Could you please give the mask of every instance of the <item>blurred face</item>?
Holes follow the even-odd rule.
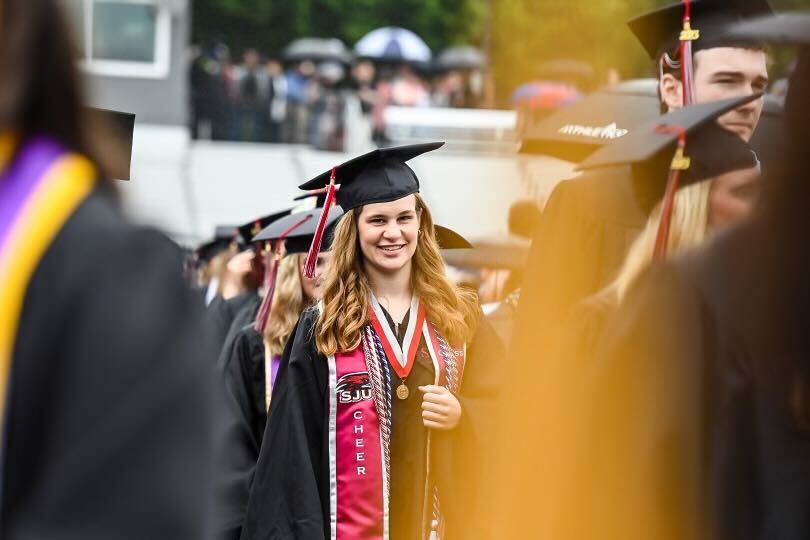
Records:
[[[304,274],[304,265],[300,270],[303,293],[309,301],[317,301],[321,299],[322,293],[322,283],[324,274],[331,257],[331,252],[321,252],[317,260],[315,274],[313,278],[307,278]]]
[[[694,55],[695,74],[694,72],[696,102],[701,103],[749,95],[766,91],[768,82],[767,59],[765,51],[732,47],[718,47],[697,51]],[[748,103],[719,117],[718,122],[722,127],[737,134],[746,141],[750,139],[757,124],[762,110],[763,100],[759,99]],[[662,98],[670,110],[680,108],[683,104],[681,83],[669,73],[662,77],[660,85]]]
[[[395,273],[409,267],[417,246],[420,218],[416,209],[416,195],[410,195],[392,202],[370,204],[363,207],[358,220],[358,234],[360,247],[365,259],[365,264],[382,273]]]
[[[709,197],[709,214],[708,227],[710,232],[716,232],[735,224],[747,217],[752,211],[758,200],[760,188],[760,171],[756,168],[746,170],[734,171],[715,178],[712,182]]]

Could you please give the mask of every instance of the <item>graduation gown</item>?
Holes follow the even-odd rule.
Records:
[[[544,480],[534,465],[534,455],[549,443],[548,435],[537,422],[529,422],[515,411],[536,410],[545,392],[537,392],[545,379],[540,375],[545,360],[551,358],[562,328],[572,310],[579,302],[601,290],[615,278],[633,241],[646,224],[649,205],[638,188],[640,179],[628,165],[586,173],[576,178],[562,181],[552,192],[535,230],[514,322],[510,351],[511,367],[521,375],[512,379],[500,405],[502,434],[493,438],[491,452],[496,460],[498,473],[492,480],[491,499],[497,533],[506,537],[519,537],[527,533],[525,529],[510,531],[510,527],[525,523],[525,516],[535,513],[534,492]],[[520,445],[502,445],[518,432],[522,438]]]
[[[284,353],[273,393],[273,400],[252,488],[242,535],[243,540],[279,538],[318,539],[330,537],[330,508],[327,387],[329,374],[326,358],[317,352],[311,333],[318,314],[313,308],[303,313]],[[415,387],[433,383],[434,369],[422,341],[416,354],[415,365],[407,380],[412,395],[403,401],[391,396],[394,405],[391,459],[391,539],[418,538],[427,531],[419,531],[422,520],[425,475],[427,466],[424,448],[427,432],[421,421],[421,394]],[[464,514],[454,501],[456,494],[460,501],[472,501],[478,485],[470,480],[480,465],[470,466],[476,455],[474,448],[484,434],[476,430],[481,425],[474,421],[479,411],[495,398],[489,380],[473,372],[469,362],[465,372],[462,390],[471,394],[469,401],[459,395],[463,411],[462,422],[452,432],[434,432],[431,469],[447,504],[442,511],[449,521],[448,530],[453,530],[452,518]],[[472,493],[460,492],[465,480]],[[460,453],[465,443],[469,444],[467,454]],[[490,329],[487,338],[497,341]],[[454,451],[459,452],[455,461],[452,456]]]
[[[79,205],[49,246],[27,287],[13,353],[6,408],[0,515],[0,537],[9,540],[40,538],[123,539],[204,539],[211,478],[213,390],[208,347],[202,332],[202,308],[183,281],[180,251],[161,234],[127,225],[102,185]]]
[[[227,356],[226,371],[223,375],[226,389],[227,411],[226,433],[223,438],[217,485],[217,504],[220,510],[220,520],[217,526],[218,538],[226,539],[239,538],[248,498],[266,421],[264,378],[264,345],[262,337],[249,324],[239,331],[223,354]]]
[[[582,432],[597,440],[599,425],[614,425],[615,450],[591,465],[590,472],[601,481],[586,486],[594,506],[601,505],[600,530],[620,533],[630,531],[631,507],[636,517],[631,537],[748,539],[805,538],[810,534],[810,434],[793,413],[791,400],[800,378],[790,366],[801,365],[806,357],[806,331],[810,322],[810,296],[805,282],[810,260],[794,243],[779,241],[796,235],[797,227],[775,225],[777,219],[761,217],[721,236],[704,250],[652,269],[634,287],[617,317],[607,326],[602,349],[587,379]],[[636,487],[615,497],[619,485]],[[639,514],[650,516],[639,524]],[[608,505],[603,497],[612,492]]]
[[[218,344],[217,353],[221,351],[225,344],[228,343],[228,338],[233,336],[244,324],[240,324],[234,331],[234,323],[236,316],[242,312],[246,307],[249,308],[260,303],[260,299],[256,291],[247,291],[226,300],[219,296],[214,299],[208,307],[206,315],[213,337],[212,339]]]

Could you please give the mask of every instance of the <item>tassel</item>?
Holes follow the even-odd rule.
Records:
[[[257,314],[254,324],[254,328],[258,333],[263,334],[271,313],[273,299],[277,280],[278,268],[281,259],[286,254],[285,243],[285,238],[304,223],[311,219],[312,215],[307,215],[284,231],[277,239],[274,249],[266,254],[265,269],[265,275],[264,286],[265,294]]]
[[[336,167],[333,166],[329,184],[327,187],[326,197],[323,208],[322,214],[314,234],[312,243],[305,262],[304,269],[304,274],[307,279],[314,278],[318,255],[319,255],[329,211],[334,201],[337,189],[335,185]]]
[[[690,159],[684,155],[686,140],[686,131],[680,126],[658,126],[656,131],[660,133],[678,133],[678,145],[670,166],[669,174],[662,206],[661,216],[657,233],[654,251],[654,260],[663,260],[667,257],[669,234],[672,214],[674,207],[675,195],[678,189],[681,171],[688,169],[690,165]]]
[[[683,28],[679,36],[680,42],[680,61],[681,77],[683,93],[683,105],[687,106],[695,103],[694,74],[692,48],[692,41],[699,39],[700,35],[700,30],[691,28],[691,0],[683,0],[684,9],[683,24]]]

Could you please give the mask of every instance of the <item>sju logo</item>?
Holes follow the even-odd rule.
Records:
[[[355,372],[344,375],[337,382],[336,390],[339,403],[353,403],[373,399],[372,389],[367,372]]]

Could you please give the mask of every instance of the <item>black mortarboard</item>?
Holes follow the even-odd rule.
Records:
[[[253,242],[264,241],[271,241],[275,243],[275,255],[267,254],[273,258],[265,264],[265,277],[264,281],[265,295],[257,313],[254,328],[259,332],[263,332],[269,318],[276,284],[278,265],[282,252],[288,254],[308,252],[325,208],[316,209],[293,213],[272,222],[253,238]],[[333,207],[327,213],[324,221],[323,237],[324,241],[318,245],[321,251],[327,249],[331,244],[334,228],[337,222],[344,212],[339,207]]]
[[[653,79],[632,80],[612,87],[599,90],[570,105],[565,106],[527,129],[520,148],[520,153],[543,154],[578,163],[599,148],[613,140],[623,137],[633,128],[660,115],[660,104],[657,92],[657,81]]]
[[[469,249],[473,247],[469,241],[457,232],[449,228],[440,225],[434,224],[435,237],[440,248],[444,250],[451,249]]]
[[[335,184],[341,185],[336,195],[336,202],[346,211],[367,204],[393,201],[419,191],[419,181],[416,175],[406,162],[420,155],[442,147],[444,142],[436,142],[377,149],[343,163],[335,168]],[[302,190],[311,191],[325,188],[329,184],[332,171],[326,171],[298,187]]]
[[[323,210],[323,208],[314,209],[286,215],[272,222],[253,237],[253,241],[275,241],[281,239],[285,239],[285,249],[287,253],[300,253],[307,252],[309,248]],[[327,214],[325,240],[321,247],[322,250],[327,249],[331,242],[331,231],[344,212],[340,207],[332,207]]]
[[[691,27],[699,32],[699,38],[693,41],[692,51],[725,45],[750,43],[754,40],[731,40],[725,31],[731,24],[772,12],[767,0],[690,0]],[[678,47],[680,34],[683,28],[684,2],[677,2],[648,12],[629,20],[627,24],[646,50],[651,59],[657,59],[661,54]]]
[[[505,236],[500,238],[475,242],[471,250],[444,252],[443,257],[448,264],[456,267],[477,269],[481,268],[519,270],[525,266],[530,244],[527,240],[510,236]]]
[[[687,135],[687,155],[691,156],[691,164],[686,176],[694,182],[734,170],[753,167],[756,163],[755,157],[748,146],[739,136],[720,127],[714,120],[721,115],[761,96],[757,94],[688,106],[658,117],[634,129],[631,133],[604,146],[579,164],[577,168],[582,170],[626,164],[635,164],[653,160],[662,154],[668,158],[674,151],[679,136],[673,132],[661,132],[659,126],[678,126],[684,129]]]
[[[221,252],[227,249],[236,238],[238,232],[236,226],[226,225],[220,225],[215,227],[213,238],[201,244],[195,251],[196,257],[198,261],[207,261],[214,257]]]
[[[810,44],[810,13],[782,13],[777,15],[763,16],[741,22],[728,29],[727,35],[731,38],[781,44]]]
[[[754,167],[757,163],[755,156],[745,141],[735,134],[720,127],[714,120],[724,113],[761,96],[757,94],[743,97],[686,106],[636,129],[628,136],[602,148],[580,164],[578,168],[585,169],[624,164],[647,164],[654,183],[657,176],[664,183],[664,170],[659,171],[656,165],[666,159],[670,162],[661,169],[669,168],[662,206],[662,211],[655,244],[654,258],[659,259],[666,257],[672,209],[677,189],[687,183],[707,179],[730,171]]]
[[[288,215],[291,213],[292,209],[289,209],[260,217],[237,227],[241,243],[246,245],[250,244],[254,241],[253,238],[257,235],[266,227],[275,221]]]
[[[114,168],[107,172],[115,179],[130,180],[130,173],[135,114],[91,107],[86,108],[92,122],[100,124],[108,130],[108,135],[117,148],[116,161],[110,165]]]
[[[205,262],[209,261],[214,257],[229,247],[231,242],[231,240],[215,239],[204,243],[197,247],[195,251],[195,257],[198,262]]]

